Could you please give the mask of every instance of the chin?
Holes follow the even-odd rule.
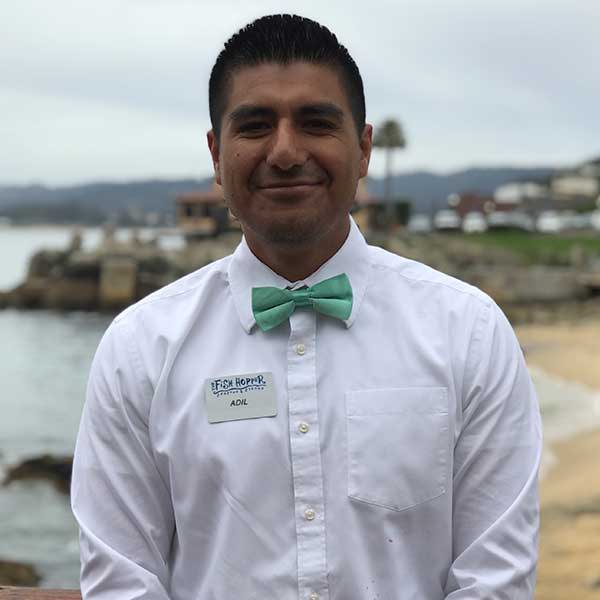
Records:
[[[274,219],[258,228],[252,228],[263,240],[269,243],[279,245],[303,245],[317,241],[324,234],[323,220],[319,218],[295,217],[287,219]]]

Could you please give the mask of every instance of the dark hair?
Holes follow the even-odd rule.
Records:
[[[330,66],[340,74],[342,80],[359,137],[365,127],[365,103],[362,79],[358,67],[345,47],[339,43],[336,36],[325,27],[314,21],[297,15],[283,14],[262,17],[243,27],[226,42],[213,67],[209,82],[209,108],[212,127],[216,137],[220,139],[221,123],[227,100],[227,88],[232,73],[237,69],[271,62],[284,65],[297,61],[301,61]]]

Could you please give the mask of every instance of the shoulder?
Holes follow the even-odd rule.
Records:
[[[208,295],[217,295],[227,288],[227,272],[231,254],[180,278],[149,295],[122,311],[114,320],[114,325],[130,326],[137,322],[165,318],[172,321],[181,318],[200,303]]]
[[[478,288],[459,279],[439,271],[417,261],[399,256],[376,246],[368,246],[372,270],[372,282],[376,285],[380,284],[384,285],[395,284],[406,290],[419,295],[425,294],[428,298],[448,301],[453,300],[459,303],[466,303],[482,309],[490,309],[494,304],[493,300],[484,292]]]
[[[97,367],[107,368],[112,374],[118,368],[122,374],[134,374],[147,390],[151,390],[165,362],[175,355],[188,334],[194,327],[203,327],[211,321],[210,310],[222,310],[227,303],[228,293],[227,269],[230,261],[230,256],[209,264],[173,282],[130,306],[116,316],[106,331],[97,350],[95,360]]]

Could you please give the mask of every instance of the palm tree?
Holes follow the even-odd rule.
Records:
[[[406,141],[402,127],[398,121],[391,119],[387,119],[376,129],[373,141],[373,146],[385,149],[385,178],[384,197],[385,201],[389,203],[391,199],[391,167],[393,150],[406,147]]]

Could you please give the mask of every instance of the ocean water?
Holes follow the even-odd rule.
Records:
[[[72,236],[74,228],[59,226],[45,226],[11,227],[0,226],[0,281],[0,290],[8,289],[21,282],[26,272],[28,262],[32,253],[40,249],[64,249],[68,244]],[[93,249],[98,245],[103,236],[102,229],[97,227],[81,229],[84,249]],[[176,232],[170,232],[160,236],[160,245],[165,248],[173,249],[183,246],[183,239]],[[154,236],[154,230],[147,228],[143,228],[136,230],[141,240],[145,240]],[[117,240],[127,240],[131,235],[131,229],[123,228],[114,233]]]
[[[70,312],[0,310],[0,482],[8,466],[30,457],[45,453],[60,455],[72,455],[84,400],[87,375],[97,345],[112,317],[105,314]],[[43,578],[41,587],[78,587],[79,569],[79,554],[76,524],[71,514],[68,496],[56,491],[52,485],[42,481],[20,481],[0,488],[0,559],[34,563]],[[24,280],[30,255],[41,248],[61,249],[67,245],[72,233],[71,229],[60,227],[1,227],[0,235],[0,289],[9,289]],[[83,231],[84,247],[93,248],[102,237],[101,229],[93,228]],[[174,248],[179,241],[170,239],[166,245]],[[126,238],[129,232],[123,229],[117,237]]]
[[[94,313],[0,310],[0,480],[7,466],[29,457],[45,453],[72,454],[84,399],[87,374],[96,346],[112,317]],[[76,524],[71,514],[68,497],[46,482],[21,481],[0,489],[0,559],[32,562],[42,575],[41,587],[78,588],[79,554]],[[571,435],[582,429],[600,426],[600,395],[579,385],[552,377],[536,369],[531,369],[541,406],[546,439],[552,440]],[[69,228],[37,227],[33,228],[0,228],[0,290],[15,285],[24,277],[29,256],[40,247],[61,248],[67,244],[71,234]],[[84,245],[91,247],[102,237],[98,228],[84,232]],[[544,458],[544,471],[551,466],[554,457],[547,452]],[[171,247],[178,244],[178,240],[169,240]]]
[[[26,312],[7,310],[0,313],[0,471],[26,458],[45,453],[60,455],[72,454],[84,399],[87,372],[96,346],[111,317],[104,315],[74,313],[63,315],[46,311]],[[33,562],[44,577],[43,586],[71,587],[78,585],[78,560],[77,529],[70,512],[68,497],[45,482],[22,481],[0,488],[0,559]]]

